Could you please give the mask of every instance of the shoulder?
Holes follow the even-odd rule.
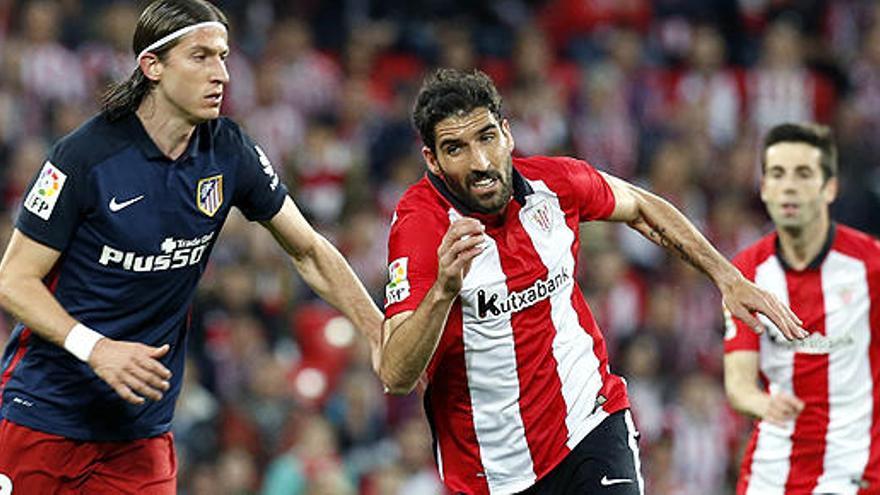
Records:
[[[239,150],[246,147],[249,148],[255,145],[254,141],[250,138],[238,123],[226,117],[220,117],[204,124],[205,128],[211,135],[213,144],[215,148],[227,148]]]
[[[876,238],[864,232],[842,224],[836,224],[835,229],[834,249],[845,253],[856,258],[867,260],[877,260],[880,255],[880,241]]]
[[[131,145],[132,141],[126,134],[124,130],[117,122],[108,120],[104,114],[97,114],[69,134],[57,141],[50,152],[50,160],[57,166],[64,170],[81,170],[102,162]]]
[[[765,262],[768,258],[775,255],[776,249],[776,232],[770,232],[757,241],[741,251],[733,258],[732,263],[744,273],[749,279],[754,279],[754,273],[758,266]]]
[[[513,163],[517,170],[527,178],[532,180],[557,181],[570,179],[572,175],[595,170],[595,168],[586,161],[570,157],[560,156],[530,156],[528,157],[517,157],[513,159]]]
[[[392,224],[393,230],[399,230],[403,227],[414,227],[418,229],[433,230],[437,227],[442,227],[444,231],[449,222],[448,217],[448,211],[450,207],[442,197],[432,187],[427,177],[424,177],[408,188],[402,196],[395,209]]]
[[[243,159],[247,162],[259,163],[260,167],[269,172],[273,167],[267,155],[257,142],[250,137],[238,123],[226,117],[220,117],[204,124],[206,132],[210,133],[211,137],[210,142],[216,156],[231,159],[237,164]]]
[[[600,185],[606,185],[605,181],[594,167],[587,162],[576,158],[560,156],[532,156],[514,158],[513,165],[522,176],[531,181],[541,181],[550,189],[558,194],[562,193],[578,191]]]

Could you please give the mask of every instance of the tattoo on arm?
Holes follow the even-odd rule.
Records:
[[[682,260],[700,270],[703,271],[703,268],[697,264],[685,250],[681,242],[677,242],[669,237],[666,233],[666,229],[658,226],[659,227],[649,227],[648,234],[648,238],[653,242],[667,249],[676,253]]]

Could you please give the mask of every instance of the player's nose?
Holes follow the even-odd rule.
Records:
[[[491,168],[492,164],[487,154],[481,150],[477,149],[472,152],[471,169],[475,171],[485,171]]]

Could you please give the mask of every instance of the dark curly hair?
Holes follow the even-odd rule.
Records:
[[[453,115],[464,115],[479,107],[485,107],[500,121],[502,117],[501,112],[502,101],[497,89],[489,76],[479,70],[465,71],[444,68],[436,70],[426,78],[418,94],[413,111],[413,123],[423,142],[432,152],[436,152],[435,127],[439,122]]]

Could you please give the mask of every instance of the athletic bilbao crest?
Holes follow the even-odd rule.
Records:
[[[531,221],[533,223],[546,233],[550,232],[553,225],[550,208],[550,204],[546,201],[541,201],[530,209],[527,214]]]
[[[222,174],[211,177],[200,179],[197,186],[197,205],[198,209],[208,216],[213,217],[219,209],[223,202]]]

